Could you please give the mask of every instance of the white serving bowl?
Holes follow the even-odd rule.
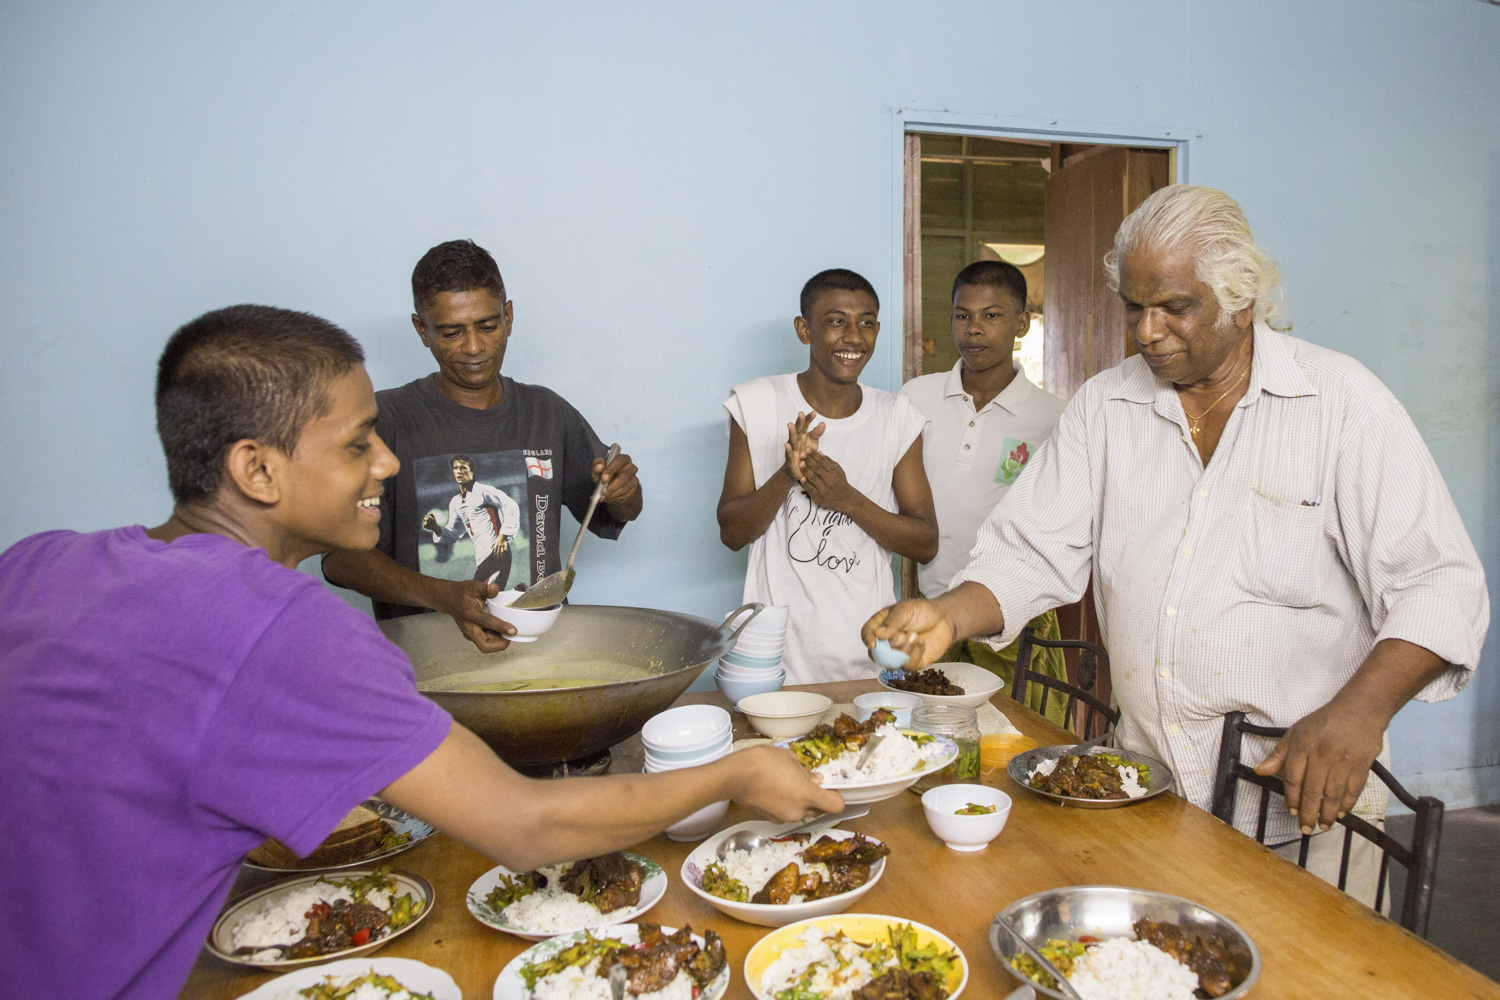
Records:
[[[707,805],[664,830],[669,839],[681,842],[690,842],[700,840],[712,833],[723,821],[728,812],[729,799]]]
[[[881,670],[878,681],[885,690],[906,694],[916,694],[924,704],[949,705],[974,708],[990,700],[1004,685],[1003,678],[975,664],[940,662],[930,665],[942,672],[951,682],[965,690],[965,694],[960,696],[940,696],[901,691],[888,683],[889,679],[901,671]]]
[[[916,694],[897,691],[882,691],[863,694],[856,697],[853,703],[857,710],[857,721],[867,721],[876,709],[886,708],[895,715],[897,728],[910,728],[912,710],[924,703]]]
[[[516,627],[516,634],[508,637],[510,642],[533,642],[554,625],[563,608],[561,604],[539,609],[517,609],[509,606],[525,592],[520,590],[508,590],[485,602],[490,614]]]
[[[686,752],[702,751],[717,744],[731,728],[732,723],[729,712],[717,706],[700,704],[678,706],[659,713],[647,720],[641,731],[642,739],[647,748],[665,759]]]
[[[682,881],[689,889],[726,915],[745,922],[763,926],[776,927],[802,920],[843,911],[872,889],[884,874],[888,858],[883,858],[872,865],[870,878],[861,886],[848,892],[803,903],[778,905],[734,902],[708,893],[701,886],[703,870],[716,861],[718,845],[727,837],[744,829],[774,837],[799,823],[776,824],[765,821],[749,821],[732,826],[712,836],[692,851],[685,860],[680,873]],[[813,832],[812,843],[826,834],[840,840],[852,837],[854,832],[835,828],[824,828]]]
[[[783,739],[801,736],[811,731],[833,703],[830,697],[812,692],[776,691],[751,695],[740,700],[736,705],[759,732],[773,739]]]
[[[951,850],[973,852],[982,850],[1001,833],[1007,822],[1012,801],[1009,795],[1001,790],[980,784],[950,784],[933,787],[924,793],[921,800],[926,820],[933,831]],[[975,815],[959,815],[956,811],[970,803],[996,807],[995,812]]]
[[[714,679],[721,693],[733,704],[737,705],[741,699],[757,694],[780,690],[784,683],[786,675],[784,670],[771,671],[765,672],[764,679],[748,680],[725,676],[716,671]]]

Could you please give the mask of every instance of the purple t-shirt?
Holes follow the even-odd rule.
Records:
[[[162,998],[177,995],[231,887],[243,856],[269,835],[303,855],[319,845],[349,810],[424,760],[450,731],[450,716],[416,691],[410,663],[370,621],[307,576],[272,562],[264,552],[216,535],[192,535],[164,544],[131,527],[96,533],[51,532],[29,537],[0,556],[0,934],[5,993],[18,996]]]

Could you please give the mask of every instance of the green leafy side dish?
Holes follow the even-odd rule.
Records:
[[[497,912],[538,890],[537,874],[533,871],[514,876],[503,874],[498,875],[498,885],[485,898],[485,903]]]
[[[386,990],[390,995],[405,991],[414,1000],[435,1000],[432,993],[416,993],[410,990],[393,977],[372,971],[340,985],[336,981],[342,977],[326,976],[323,982],[301,989],[299,993],[310,1000],[344,1000],[354,994],[363,986],[370,985]]]
[[[1071,976],[1075,959],[1083,957],[1087,946],[1082,942],[1057,939],[1050,939],[1037,950],[1065,977]],[[1010,965],[1029,979],[1048,989],[1055,989],[1057,984],[1054,978],[1042,969],[1026,954],[1018,954],[1010,959]]]
[[[1150,769],[1148,765],[1128,759],[1116,753],[1095,752],[1095,756],[1117,767],[1128,767],[1136,769],[1138,773],[1138,782],[1143,786],[1149,783]]]
[[[747,887],[738,880],[729,877],[721,864],[716,862],[710,864],[704,871],[702,878],[702,886],[705,891],[712,895],[732,901],[745,903],[749,901],[749,892]]]
[[[983,815],[995,813],[997,809],[996,805],[985,805],[971,802],[956,811],[955,815]]]
[[[552,958],[522,966],[520,973],[529,990],[534,990],[537,982],[546,977],[570,967],[587,965],[595,957],[601,958],[602,964],[609,965],[609,956],[629,949],[628,945],[616,938],[596,938],[586,932],[584,939],[573,944],[556,953]]]

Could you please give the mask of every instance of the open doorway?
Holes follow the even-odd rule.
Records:
[[[1173,182],[1177,173],[1176,146],[1050,142],[1037,139],[910,131],[905,134],[903,271],[904,313],[903,380],[952,369],[958,358],[950,327],[952,281],[962,267],[977,260],[1004,260],[1019,267],[1027,280],[1027,307],[1033,317],[1030,331],[1017,344],[1016,361],[1027,378],[1066,400],[1089,378],[1121,362],[1135,350],[1125,330],[1123,305],[1107,285],[1101,263],[1122,220],[1152,192]],[[1090,592],[1079,603],[1057,610],[1064,638],[1101,641]],[[902,560],[902,594],[916,594],[916,564]],[[1101,673],[1097,691],[1108,700],[1110,679]],[[1069,651],[1069,678],[1079,680],[1079,664]]]

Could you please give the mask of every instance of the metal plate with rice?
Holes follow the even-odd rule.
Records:
[[[1016,755],[1007,764],[1007,773],[1011,779],[1032,794],[1044,797],[1072,807],[1084,809],[1108,809],[1132,805],[1147,801],[1171,789],[1175,783],[1175,778],[1170,768],[1164,763],[1145,754],[1134,751],[1096,747],[1087,752],[1091,755],[1112,754],[1145,765],[1150,771],[1145,795],[1136,798],[1114,799],[1094,799],[1065,796],[1032,787],[1029,783],[1030,774],[1042,763],[1070,755],[1074,745],[1060,745],[1035,748]]]
[[[1116,886],[1071,886],[1042,892],[1015,901],[998,914],[1033,945],[1040,948],[1049,938],[1076,941],[1080,936],[1136,938],[1132,925],[1141,918],[1175,924],[1185,931],[1223,939],[1228,950],[1231,988],[1219,1000],[1238,1000],[1246,995],[1259,977],[1262,959],[1254,942],[1239,926],[1217,912],[1183,898],[1157,892]],[[989,939],[992,950],[1015,980],[1032,985],[1041,995],[1065,1000],[1065,994],[1029,981],[1009,964],[1020,949],[998,921],[991,924]]]

